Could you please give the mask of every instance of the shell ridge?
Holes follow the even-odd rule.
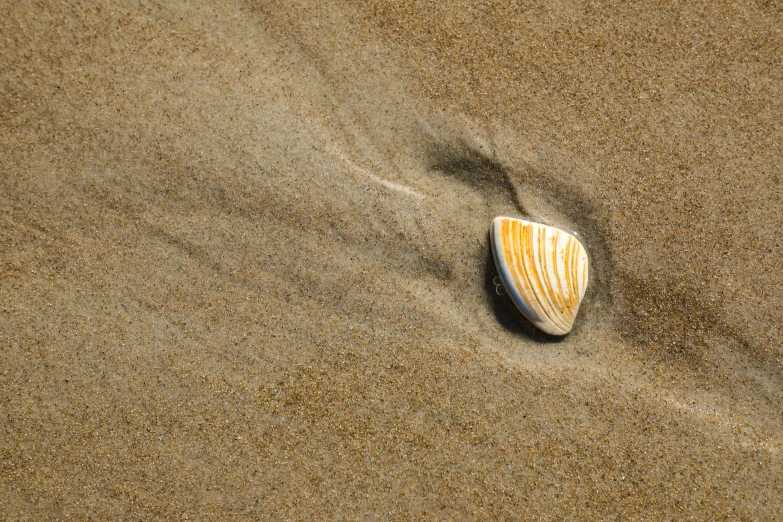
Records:
[[[576,309],[577,310],[586,289],[586,267],[587,269],[586,257],[582,245],[574,237],[574,251],[572,255],[571,269],[573,273],[574,286],[572,290]]]
[[[541,286],[543,300],[545,301],[548,319],[560,329],[567,330],[567,326],[558,311],[555,303],[556,299],[550,276],[548,261],[548,235],[546,229],[538,229],[536,232],[536,243],[537,249],[535,258],[537,262],[536,266]]]
[[[559,245],[561,236],[560,234],[553,234],[550,261],[552,265],[552,269],[554,276],[553,285],[556,290],[555,295],[557,302],[558,310],[561,314],[565,314],[568,309],[567,295],[563,290],[561,283],[562,278],[558,261],[558,257],[560,253]]]
[[[519,224],[508,218],[502,218],[500,227],[501,229],[500,245],[502,245],[504,261],[506,264],[506,269],[510,272],[511,278],[519,297],[524,303],[530,314],[535,316],[529,319],[535,322],[541,320],[534,305],[530,301],[521,283],[526,277],[523,269],[520,274],[522,254],[518,249],[520,242],[513,241],[515,227]]]
[[[533,317],[529,319],[535,323],[541,323],[547,318],[536,296],[530,279],[530,275],[526,261],[527,257],[527,253],[526,246],[529,239],[529,231],[522,222],[513,220],[509,218],[509,234],[507,239],[514,254],[514,274],[520,295],[526,306],[531,310]]]
[[[508,239],[514,247],[512,251],[516,254],[514,267],[518,282],[520,294],[528,307],[532,310],[535,317],[535,322],[540,322],[545,317],[539,303],[537,301],[529,280],[529,276],[525,260],[525,246],[528,236],[528,230],[519,222],[510,221],[511,225]],[[519,241],[514,241],[515,236],[519,238]],[[526,281],[527,287],[523,286]]]
[[[574,317],[572,313],[572,302],[570,288],[569,268],[567,263],[568,251],[570,244],[569,238],[562,234],[558,234],[556,244],[553,255],[553,259],[556,269],[556,281],[558,284],[559,294],[562,304],[562,312],[569,323],[573,323]],[[564,248],[559,247],[562,238],[566,239]],[[561,274],[561,266],[559,262],[561,256],[563,260]]]
[[[582,265],[581,278],[582,283],[580,286],[579,291],[580,299],[584,297],[587,287],[589,279],[588,278],[588,266],[589,262],[586,251],[582,248],[580,251],[580,261],[582,261]]]
[[[569,236],[568,240],[564,267],[568,283],[569,301],[569,308],[573,309],[578,289],[578,274],[575,264],[574,266],[575,256],[575,252],[578,248],[575,239]],[[575,315],[573,311],[571,315]]]
[[[556,230],[553,234],[551,245],[551,254],[549,257],[552,267],[551,275],[550,279],[553,286],[553,294],[557,307],[557,311],[560,315],[563,322],[567,324],[571,324],[570,310],[568,294],[564,289],[561,282],[564,274],[561,274],[560,267],[558,260],[562,252],[561,243],[561,238],[564,236]]]
[[[528,225],[521,225],[522,230],[524,230],[524,243],[523,262],[527,283],[533,298],[538,307],[539,322],[543,319],[550,319],[540,295],[541,283],[536,268],[535,232],[532,226]]]
[[[551,251],[547,258],[548,262],[551,263],[551,270],[547,271],[552,291],[552,298],[555,312],[563,330],[568,331],[573,323],[568,304],[568,293],[564,292],[560,282],[560,274],[557,259],[561,252],[561,241],[562,232],[556,229],[550,228],[552,240],[548,244]]]

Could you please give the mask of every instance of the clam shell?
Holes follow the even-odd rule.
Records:
[[[571,330],[581,302],[585,294],[588,283],[588,258],[585,248],[572,234],[554,227],[503,216],[493,219],[490,234],[493,254],[497,269],[508,294],[521,313],[541,330],[552,335],[565,335]]]

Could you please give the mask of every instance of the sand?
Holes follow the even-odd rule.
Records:
[[[624,3],[409,1],[229,2],[0,2],[0,517],[4,520],[718,520],[783,519],[783,193],[783,11],[773,2]],[[590,287],[573,332],[560,341],[537,334],[495,289],[487,228],[495,215],[531,217],[579,232],[587,247],[592,267]]]

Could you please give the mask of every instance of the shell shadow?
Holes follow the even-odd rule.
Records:
[[[438,143],[431,146],[429,153],[429,170],[446,175],[463,183],[482,193],[487,200],[496,199],[502,200],[512,205],[521,213],[526,213],[520,205],[517,189],[510,179],[508,171],[499,162],[484,151],[478,149],[463,141],[448,144]]]
[[[497,321],[504,329],[513,334],[526,337],[536,342],[549,344],[562,342],[568,338],[569,334],[562,336],[554,336],[541,331],[530,322],[516,307],[508,295],[497,295],[493,279],[498,276],[489,240],[489,234],[487,234],[487,244],[484,274],[484,291],[488,302]]]

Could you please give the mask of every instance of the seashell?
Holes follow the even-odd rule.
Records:
[[[541,330],[551,335],[565,335],[571,330],[581,302],[585,294],[588,283],[588,258],[585,248],[572,234],[554,227],[508,217],[496,217],[492,223],[490,233],[493,255],[498,272],[508,294],[521,313]]]

